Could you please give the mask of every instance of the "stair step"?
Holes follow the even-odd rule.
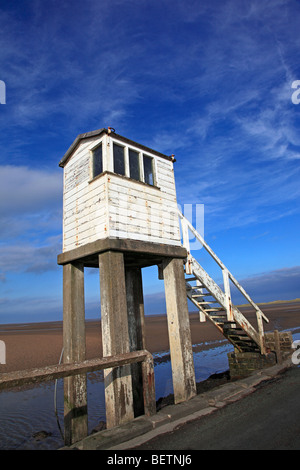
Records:
[[[206,313],[207,311],[210,317],[215,317],[227,319],[227,315],[226,312],[218,311],[217,311],[213,309],[205,309]]]
[[[191,285],[187,286],[188,289],[195,290],[202,290],[207,288],[203,285],[198,285],[196,286]]]
[[[247,337],[247,335],[244,331],[244,330],[238,327],[237,326],[235,322],[233,321],[229,321],[228,323],[233,325],[231,328],[228,324],[227,330],[230,334],[230,331],[232,331],[232,333],[245,334]]]
[[[226,325],[227,322],[228,324],[228,319],[227,321],[226,317],[213,317],[209,316],[214,322],[219,324]]]
[[[218,308],[205,309],[206,312],[215,312],[224,311],[226,310],[222,307]]]
[[[235,329],[228,327],[230,328],[226,328],[226,331],[223,331],[228,335],[233,335],[233,336],[235,335],[244,337],[248,337],[248,335],[242,330]]]
[[[232,330],[233,332],[242,331],[244,330],[240,330],[236,327],[236,323],[235,322],[231,320],[227,320],[226,322],[227,324],[226,328],[228,331]],[[227,318],[226,316],[223,317]],[[231,326],[231,327],[229,326],[230,324]]]
[[[192,297],[194,295],[198,297],[204,297],[211,296],[211,294],[209,293],[203,293],[205,294],[201,293],[203,294],[192,294]]]
[[[217,318],[226,320],[227,321],[229,322],[227,323],[233,323],[227,320],[227,316],[226,314],[222,315],[220,314],[216,314],[214,315],[210,313],[211,314],[208,314],[210,318],[215,319]],[[206,308],[205,311],[207,312]]]
[[[236,335],[228,335],[226,336],[236,342],[253,342],[253,340],[251,338],[247,337],[240,337]]]
[[[205,288],[205,286],[186,286],[186,289],[190,291],[193,290],[199,290]]]

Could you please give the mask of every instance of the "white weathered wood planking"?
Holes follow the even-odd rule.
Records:
[[[105,228],[107,229],[107,210],[106,195],[104,186],[104,182],[100,178],[93,182],[93,186],[89,184],[89,175],[85,182],[81,183],[78,193],[71,191],[69,196],[67,190],[64,195],[64,240],[63,251],[67,251],[76,247],[107,236]]]
[[[172,162],[149,152],[144,152],[136,146],[129,146],[134,150],[152,157],[155,163],[155,178],[156,186],[149,185],[112,173],[113,167],[112,155],[113,143],[112,138],[104,136],[103,141],[103,175],[92,179],[92,165],[91,150],[101,143],[101,138],[90,138],[80,143],[66,164],[64,170],[64,210],[63,233],[63,251],[67,251],[90,242],[109,237],[124,238],[181,246],[173,166]],[[116,142],[124,147],[124,143]]]

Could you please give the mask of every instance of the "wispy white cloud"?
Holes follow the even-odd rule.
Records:
[[[47,296],[34,296],[4,297],[0,299],[0,316],[2,324],[13,323],[41,322],[44,321],[62,320],[62,304],[61,299],[57,298],[57,296]]]
[[[122,45],[121,37],[125,32],[111,27],[111,21],[106,25],[107,12],[111,13],[111,7],[102,5],[100,9],[95,7],[95,2],[86,2],[81,13],[76,4],[72,13],[66,5],[60,4],[57,9],[57,2],[49,2],[49,16],[45,19],[44,3],[36,1],[29,5],[27,14],[31,16],[29,29],[23,32],[24,24],[22,18],[0,10],[0,22],[6,26],[0,35],[0,66],[3,71],[7,85],[7,97],[9,117],[5,125],[10,126],[16,123],[26,127],[36,125],[38,121],[49,116],[67,117],[74,127],[93,116],[106,123],[123,118],[126,108],[135,100],[139,99],[139,86],[130,73],[130,63],[132,55],[137,53],[141,54],[141,48],[136,42],[131,44],[129,35]],[[66,23],[64,13],[75,20]],[[82,26],[78,29],[75,25],[79,20]],[[99,122],[96,127],[104,126]]]
[[[56,258],[61,249],[62,191],[62,183],[61,174],[40,169],[32,169],[26,166],[5,165],[0,167],[0,234],[1,238],[0,249],[1,253],[0,260],[0,279],[5,280],[6,273],[35,272],[44,272],[57,269]]]
[[[177,179],[178,193],[182,202],[187,200],[205,204],[205,214],[214,230],[224,224],[224,213],[227,228],[275,220],[299,211],[298,198],[300,143],[295,106],[291,103],[291,80],[294,68],[293,46],[290,39],[296,34],[297,27],[292,5],[282,0],[274,2],[240,2],[228,1],[211,7],[207,16],[211,34],[207,35],[201,47],[201,59],[187,79],[195,100],[202,98],[203,108],[191,107],[189,116],[185,115],[177,129],[180,142],[185,145],[178,147]],[[192,48],[191,54],[195,53],[191,60],[196,65],[198,51]],[[184,154],[188,157],[180,165],[180,159]]]
[[[290,300],[300,297],[300,266],[293,266],[295,267],[283,268],[259,274],[244,279],[240,281],[243,286],[256,302],[262,302],[276,300]],[[243,297],[237,297],[236,301],[242,301]]]
[[[27,166],[1,165],[0,168],[0,216],[16,215],[32,213],[36,213],[56,207],[62,203],[62,173],[56,169],[56,171],[45,169],[31,168]]]
[[[41,273],[58,269],[57,262],[57,256],[61,251],[61,236],[50,237],[42,242],[17,244],[9,244],[1,246],[0,273],[4,274],[11,273],[23,273],[21,272]]]
[[[16,2],[7,8],[0,8],[0,69],[7,86],[7,105],[2,109],[0,138],[2,163],[0,170],[0,231],[3,238],[2,251],[10,255],[11,269],[16,270],[13,251],[24,258],[24,270],[37,272],[52,266],[50,262],[58,245],[48,235],[59,236],[61,231],[62,171],[48,171],[54,162],[47,159],[81,132],[111,125],[120,133],[168,154],[176,153],[175,175],[180,203],[205,203],[206,231],[211,231],[275,220],[299,211],[299,159],[300,139],[295,106],[291,102],[291,80],[300,78],[295,75],[299,61],[300,40],[298,20],[299,4],[294,0],[253,0],[246,2],[238,0],[204,2],[192,1],[187,8],[181,0],[157,2],[112,0],[108,3],[91,1],[66,3],[62,2],[34,0],[26,5],[26,15],[21,15]],[[45,153],[39,159],[37,147],[41,141],[54,147],[40,151]],[[20,246],[20,234],[25,236]],[[47,161],[47,168],[40,166]]]

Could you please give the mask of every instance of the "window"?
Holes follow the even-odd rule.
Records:
[[[152,156],[140,153],[138,149],[127,147],[114,142],[112,150],[113,155],[113,173],[124,176],[128,178],[148,184],[153,186],[156,185],[155,170],[155,162]]]
[[[129,164],[130,178],[140,181],[140,174],[139,157],[139,153],[131,149],[129,149]]]
[[[102,143],[92,151],[93,159],[93,178],[102,173],[103,171],[102,151]]]
[[[125,175],[125,166],[124,151],[124,147],[120,146],[121,145],[114,144],[113,147],[114,171],[114,172],[121,175]]]
[[[144,177],[145,183],[152,185],[154,185],[154,179],[153,162],[153,158],[143,155],[144,173]]]

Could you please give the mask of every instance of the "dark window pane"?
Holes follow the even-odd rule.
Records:
[[[129,162],[130,174],[130,178],[132,178],[139,181],[140,179],[139,160],[139,154],[136,152],[130,149],[129,150]]]
[[[121,175],[125,175],[125,169],[124,152],[124,148],[121,146],[114,144],[113,146],[114,166],[114,172]]]
[[[94,177],[102,173],[103,172],[102,155],[102,145],[101,143],[93,152],[93,177]]]
[[[153,159],[144,155],[143,157],[144,167],[144,172],[145,182],[151,185],[154,185],[153,165]]]

